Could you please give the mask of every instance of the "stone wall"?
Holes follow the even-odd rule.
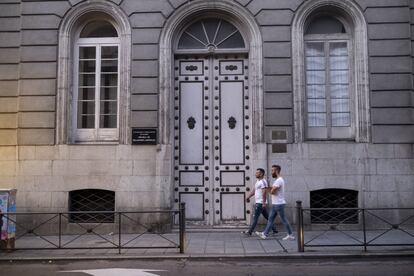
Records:
[[[170,208],[170,202],[169,171],[163,171],[162,168],[169,168],[170,155],[168,149],[163,149],[153,146],[136,147],[127,145],[77,146],[61,145],[57,146],[21,146],[18,150],[19,159],[17,172],[18,208],[21,211],[68,211],[68,191],[83,189],[102,189],[115,191],[115,210],[145,210]],[[159,160],[153,157],[160,156]]]
[[[298,199],[309,205],[309,190],[335,187],[359,190],[360,207],[412,207],[413,190],[414,96],[413,92],[412,47],[413,3],[407,0],[356,0],[367,21],[371,127],[372,143],[292,143],[294,138],[291,22],[295,14],[305,0],[237,0],[229,2],[242,6],[255,17],[263,38],[264,137],[269,137],[272,130],[287,130],[287,153],[273,153],[269,144],[266,155],[265,144],[258,144],[256,161],[269,165],[280,162],[288,183],[287,194],[291,204]],[[162,207],[167,209],[171,203],[171,157],[169,145],[145,146],[117,145],[56,145],[56,109],[59,27],[65,15],[83,1],[78,0],[32,1],[7,0],[0,3],[0,187],[18,189],[18,205],[20,210],[67,210],[68,191],[83,188],[98,188],[116,191],[117,209]],[[132,28],[131,85],[129,127],[146,127],[157,128],[161,111],[159,104],[159,39],[164,24],[178,8],[182,8],[196,1],[178,0],[113,0],[128,17]]]

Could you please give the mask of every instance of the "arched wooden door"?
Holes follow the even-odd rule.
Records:
[[[178,207],[179,202],[186,202],[186,218],[196,224],[208,225],[241,224],[249,223],[250,204],[246,204],[246,197],[251,181],[251,109],[249,105],[248,69],[248,55],[242,35],[234,25],[221,19],[208,18],[191,23],[182,33],[176,49],[174,72],[174,179],[175,201]]]

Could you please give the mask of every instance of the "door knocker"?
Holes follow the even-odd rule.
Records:
[[[237,122],[235,118],[232,116],[228,119],[227,123],[228,121],[229,127],[230,129],[234,129],[236,125],[236,121]]]

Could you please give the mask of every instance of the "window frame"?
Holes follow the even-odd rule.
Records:
[[[56,144],[130,144],[131,138],[130,132],[131,128],[129,124],[130,118],[131,63],[132,31],[129,18],[119,6],[109,1],[91,0],[92,1],[83,2],[71,8],[65,15],[59,27],[58,50],[58,58],[56,108]],[[72,127],[73,92],[74,50],[76,39],[79,35],[79,28],[92,20],[101,20],[109,22],[116,29],[120,43],[119,49],[122,53],[119,57],[119,118],[118,133],[119,137],[117,141],[97,141],[75,142]]]
[[[173,50],[175,55],[184,54],[212,54],[210,53],[219,54],[229,54],[233,53],[237,54],[244,53],[249,53],[249,44],[246,38],[247,38],[243,28],[241,27],[239,22],[236,21],[231,17],[225,14],[221,14],[213,12],[207,12],[202,15],[195,18],[185,24],[177,34],[173,44]],[[216,18],[220,21],[224,21],[234,26],[241,36],[243,40],[244,44],[244,48],[196,48],[192,49],[190,48],[186,49],[182,48],[179,48],[179,42],[181,38],[189,27],[199,22],[210,19],[213,19]]]
[[[304,48],[304,37],[307,25],[311,20],[313,16],[323,13],[330,16],[342,18],[349,28],[347,31],[350,35],[352,39],[352,65],[355,71],[351,72],[353,78],[354,98],[354,106],[350,107],[354,111],[355,120],[355,125],[354,130],[355,134],[355,138],[351,140],[339,140],[342,141],[365,143],[370,142],[371,138],[370,127],[370,113],[369,104],[370,96],[369,89],[368,50],[368,36],[367,23],[365,19],[364,14],[360,7],[351,0],[315,0],[303,3],[298,9],[293,17],[291,30],[292,44],[292,83],[293,87],[294,129],[294,142],[299,143],[311,141],[306,138],[305,131],[306,127],[304,118],[305,114],[304,107],[305,103]]]
[[[305,139],[310,141],[313,140],[355,140],[355,93],[354,78],[352,73],[354,70],[353,65],[354,65],[352,37],[347,33],[343,34],[316,34],[304,35],[304,54],[303,56],[305,85],[304,92],[304,113]],[[326,117],[326,127],[310,127],[308,119],[308,99],[306,59],[306,45],[308,42],[315,43],[323,43],[324,47],[325,71],[325,81]],[[332,126],[331,95],[331,79],[330,75],[331,71],[329,50],[330,44],[337,42],[345,42],[347,45],[348,69],[348,92],[349,102],[350,124],[349,126]],[[334,17],[335,18],[343,24],[341,19]],[[345,30],[349,29],[345,24]]]
[[[73,79],[72,104],[71,120],[72,122],[72,140],[74,143],[101,142],[115,142],[119,141],[120,91],[120,57],[122,53],[120,45],[119,37],[91,38],[79,38],[79,34],[74,46],[74,57],[73,61],[74,65]],[[100,67],[102,58],[100,54],[103,46],[116,46],[118,50],[117,61],[117,121],[116,119],[117,127],[115,128],[102,128],[99,126],[100,116],[100,102],[101,74]],[[93,129],[89,128],[78,128],[78,119],[79,77],[79,51],[80,47],[86,47],[94,47],[97,49],[95,53],[96,60],[95,69],[96,67],[95,76],[95,126]],[[84,28],[80,28],[81,31]]]

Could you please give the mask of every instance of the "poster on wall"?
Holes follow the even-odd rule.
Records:
[[[0,190],[0,209],[1,213],[16,213],[16,197],[17,189],[11,189],[9,190]],[[15,238],[16,231],[16,227],[15,220],[16,220],[15,215],[8,215],[6,216],[2,216],[3,223],[1,229],[1,240],[5,240]]]

